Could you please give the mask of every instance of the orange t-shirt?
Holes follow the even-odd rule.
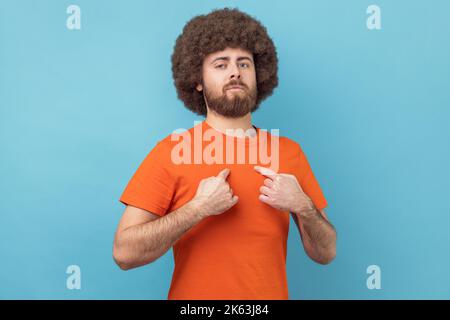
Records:
[[[290,216],[288,212],[280,211],[262,202],[258,199],[265,177],[253,169],[256,164],[268,168],[266,159],[263,164],[258,157],[258,163],[250,162],[250,154],[255,146],[248,137],[233,137],[220,132],[211,127],[205,120],[183,133],[191,135],[190,148],[192,161],[181,163],[174,160],[173,151],[182,139],[172,141],[171,135],[158,142],[141,164],[129,182],[120,199],[122,203],[141,208],[158,215],[163,216],[181,207],[193,198],[201,180],[208,177],[215,176],[224,168],[231,168],[227,181],[235,194],[239,197],[238,203],[222,214],[207,217],[184,234],[173,246],[173,251],[175,266],[167,299],[288,299],[288,289],[286,271],[287,242]],[[278,173],[286,173],[295,175],[304,192],[308,195],[319,210],[327,207],[327,202],[306,158],[299,144],[285,137],[279,136],[279,148]],[[215,139],[202,139],[199,145],[194,142],[194,132],[205,132],[209,129],[227,141],[234,142],[234,163],[228,164],[224,156],[219,163],[202,161],[195,163],[194,153],[206,149]],[[255,127],[257,131],[258,149],[264,143],[269,151],[273,137],[269,132]],[[238,150],[245,150],[245,164],[238,160]],[[258,137],[261,131],[267,132],[265,140]],[[185,150],[177,154],[188,157],[190,153]],[[218,147],[212,154],[220,154]]]

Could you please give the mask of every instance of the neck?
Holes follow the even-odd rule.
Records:
[[[253,128],[251,121],[251,112],[242,117],[236,118],[228,118],[220,115],[212,111],[208,110],[207,115],[205,121],[212,127],[222,132],[226,132],[226,129],[242,129],[245,131],[249,129]]]

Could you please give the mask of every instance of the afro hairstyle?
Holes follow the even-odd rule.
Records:
[[[274,89],[278,84],[278,60],[275,46],[266,29],[259,21],[237,9],[224,8],[214,10],[206,15],[200,15],[193,18],[186,24],[176,41],[171,59],[172,63],[172,73],[178,97],[188,109],[199,115],[206,115],[207,111],[202,92],[196,91],[196,86],[202,83],[202,67],[204,58],[209,54],[223,50],[228,47],[244,49],[252,53],[255,65],[257,89],[258,96],[253,111],[257,109],[262,100],[271,95]]]

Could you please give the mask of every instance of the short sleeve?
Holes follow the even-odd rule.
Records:
[[[298,155],[299,167],[298,165],[299,173],[299,182],[303,190],[313,202],[316,208],[320,210],[325,208],[327,205],[327,201],[315,176],[305,154],[299,145],[297,143],[298,149]]]
[[[167,147],[164,146],[164,142],[160,141],[148,154],[142,162],[128,183],[119,200],[121,202],[126,205],[131,205],[151,212],[158,215],[162,216],[166,214],[170,206],[175,190],[175,179],[170,174],[167,163],[168,155]]]

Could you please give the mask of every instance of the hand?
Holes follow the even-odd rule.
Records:
[[[196,194],[193,200],[196,204],[200,215],[203,217],[220,214],[226,211],[237,203],[238,197],[234,195],[230,186],[226,180],[231,170],[227,168],[220,172],[217,176],[213,176],[200,181]]]
[[[264,180],[264,184],[260,189],[261,194],[260,194],[259,199],[263,202],[279,210],[297,213],[314,209],[314,206],[311,200],[303,191],[295,176],[290,174],[278,174],[270,169],[258,166],[255,166],[254,169],[267,178]]]

